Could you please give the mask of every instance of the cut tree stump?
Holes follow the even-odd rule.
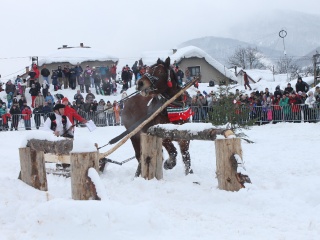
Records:
[[[71,181],[72,195],[72,199],[77,200],[100,200],[97,194],[95,186],[91,180],[88,176],[88,172],[89,168],[94,168],[98,173],[99,169],[98,151],[95,152],[75,153],[71,153],[70,159],[71,169]]]
[[[24,147],[26,148],[19,148],[20,161],[21,171],[19,178],[20,179],[27,184],[33,187],[42,191],[48,191],[46,173],[45,169],[44,152],[34,150],[29,147]]]
[[[239,182],[238,177],[237,168],[237,162],[234,156],[236,154],[242,158],[241,139],[237,138],[232,138],[230,139],[219,139],[215,140],[216,156],[216,171],[218,182],[218,188],[222,190],[233,191],[238,191],[245,186]]]
[[[141,175],[144,178],[149,180],[154,178],[154,177],[159,180],[163,178],[163,170],[162,165],[163,161],[162,148],[162,138],[160,138],[152,136],[142,133],[141,136]]]

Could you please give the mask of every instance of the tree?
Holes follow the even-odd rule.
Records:
[[[228,63],[231,65],[243,68],[243,69],[247,69],[247,68],[251,69],[255,68],[257,69],[261,69],[265,68],[264,64],[261,61],[263,57],[263,55],[259,52],[257,48],[251,47],[249,46],[245,48],[240,48],[236,49],[233,55],[228,59]]]
[[[299,73],[300,71],[301,73],[301,69],[295,62],[294,64],[293,58],[289,56],[290,57],[283,57],[279,58],[279,59],[276,64],[277,73],[282,74],[286,73],[290,74],[290,78],[293,79],[297,77]]]

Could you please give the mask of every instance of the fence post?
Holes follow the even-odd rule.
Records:
[[[149,180],[154,178],[154,177],[159,180],[163,178],[162,161],[163,163],[162,146],[162,138],[160,138],[142,133],[141,136],[141,175],[144,178]]]
[[[42,191],[48,191],[46,173],[45,169],[44,152],[42,151],[38,151],[34,150],[29,147],[24,147],[26,148],[19,148],[20,162],[21,170],[19,178],[20,179],[27,184],[33,187]]]

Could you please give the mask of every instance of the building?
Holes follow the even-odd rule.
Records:
[[[79,63],[84,70],[87,65],[91,67],[99,67],[103,65],[107,66],[111,66],[113,64],[117,64],[119,60],[117,57],[97,51],[88,46],[84,46],[82,42],[78,47],[70,47],[66,45],[61,46],[54,52],[44,57],[40,57],[37,59],[33,58],[33,62],[38,64],[40,71],[44,64],[52,73],[52,70],[56,70],[59,65],[63,68],[64,65],[69,65],[69,67],[77,65]]]
[[[176,63],[183,72],[188,68],[192,78],[196,76],[201,75],[201,82],[208,83],[213,80],[215,84],[223,85],[229,83],[233,83],[237,81],[236,75],[225,66],[213,58],[208,54],[199,48],[193,46],[189,46],[184,48],[169,50],[171,51],[165,51],[143,52],[142,57],[143,63],[149,65],[155,64],[158,58],[164,60],[169,56],[171,60],[171,64]]]

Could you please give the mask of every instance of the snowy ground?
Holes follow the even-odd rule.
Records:
[[[160,181],[154,180],[148,181],[141,178],[133,178],[138,163],[133,160],[121,166],[110,163],[100,177],[108,198],[101,201],[75,201],[71,199],[71,187],[70,178],[48,175],[48,192],[42,192],[32,188],[17,179],[20,170],[18,148],[27,134],[36,134],[37,130],[0,133],[3,140],[0,146],[1,157],[0,180],[0,239],[139,239],[276,239],[320,239],[320,165],[318,147],[320,143],[320,124],[303,123],[299,124],[282,123],[254,127],[246,132],[254,144],[242,143],[245,165],[252,182],[238,192],[229,192],[218,190],[215,175],[215,147],[212,141],[192,141],[190,151],[194,175],[185,176],[180,154],[176,168],[170,171],[164,171],[164,179]],[[91,133],[85,128],[76,128],[76,136],[86,136],[90,142],[102,145],[124,130],[122,126],[101,128]],[[133,149],[129,141],[111,155],[111,159],[121,161],[134,155]],[[194,184],[195,180],[201,184]],[[106,147],[103,152],[111,147]]]

